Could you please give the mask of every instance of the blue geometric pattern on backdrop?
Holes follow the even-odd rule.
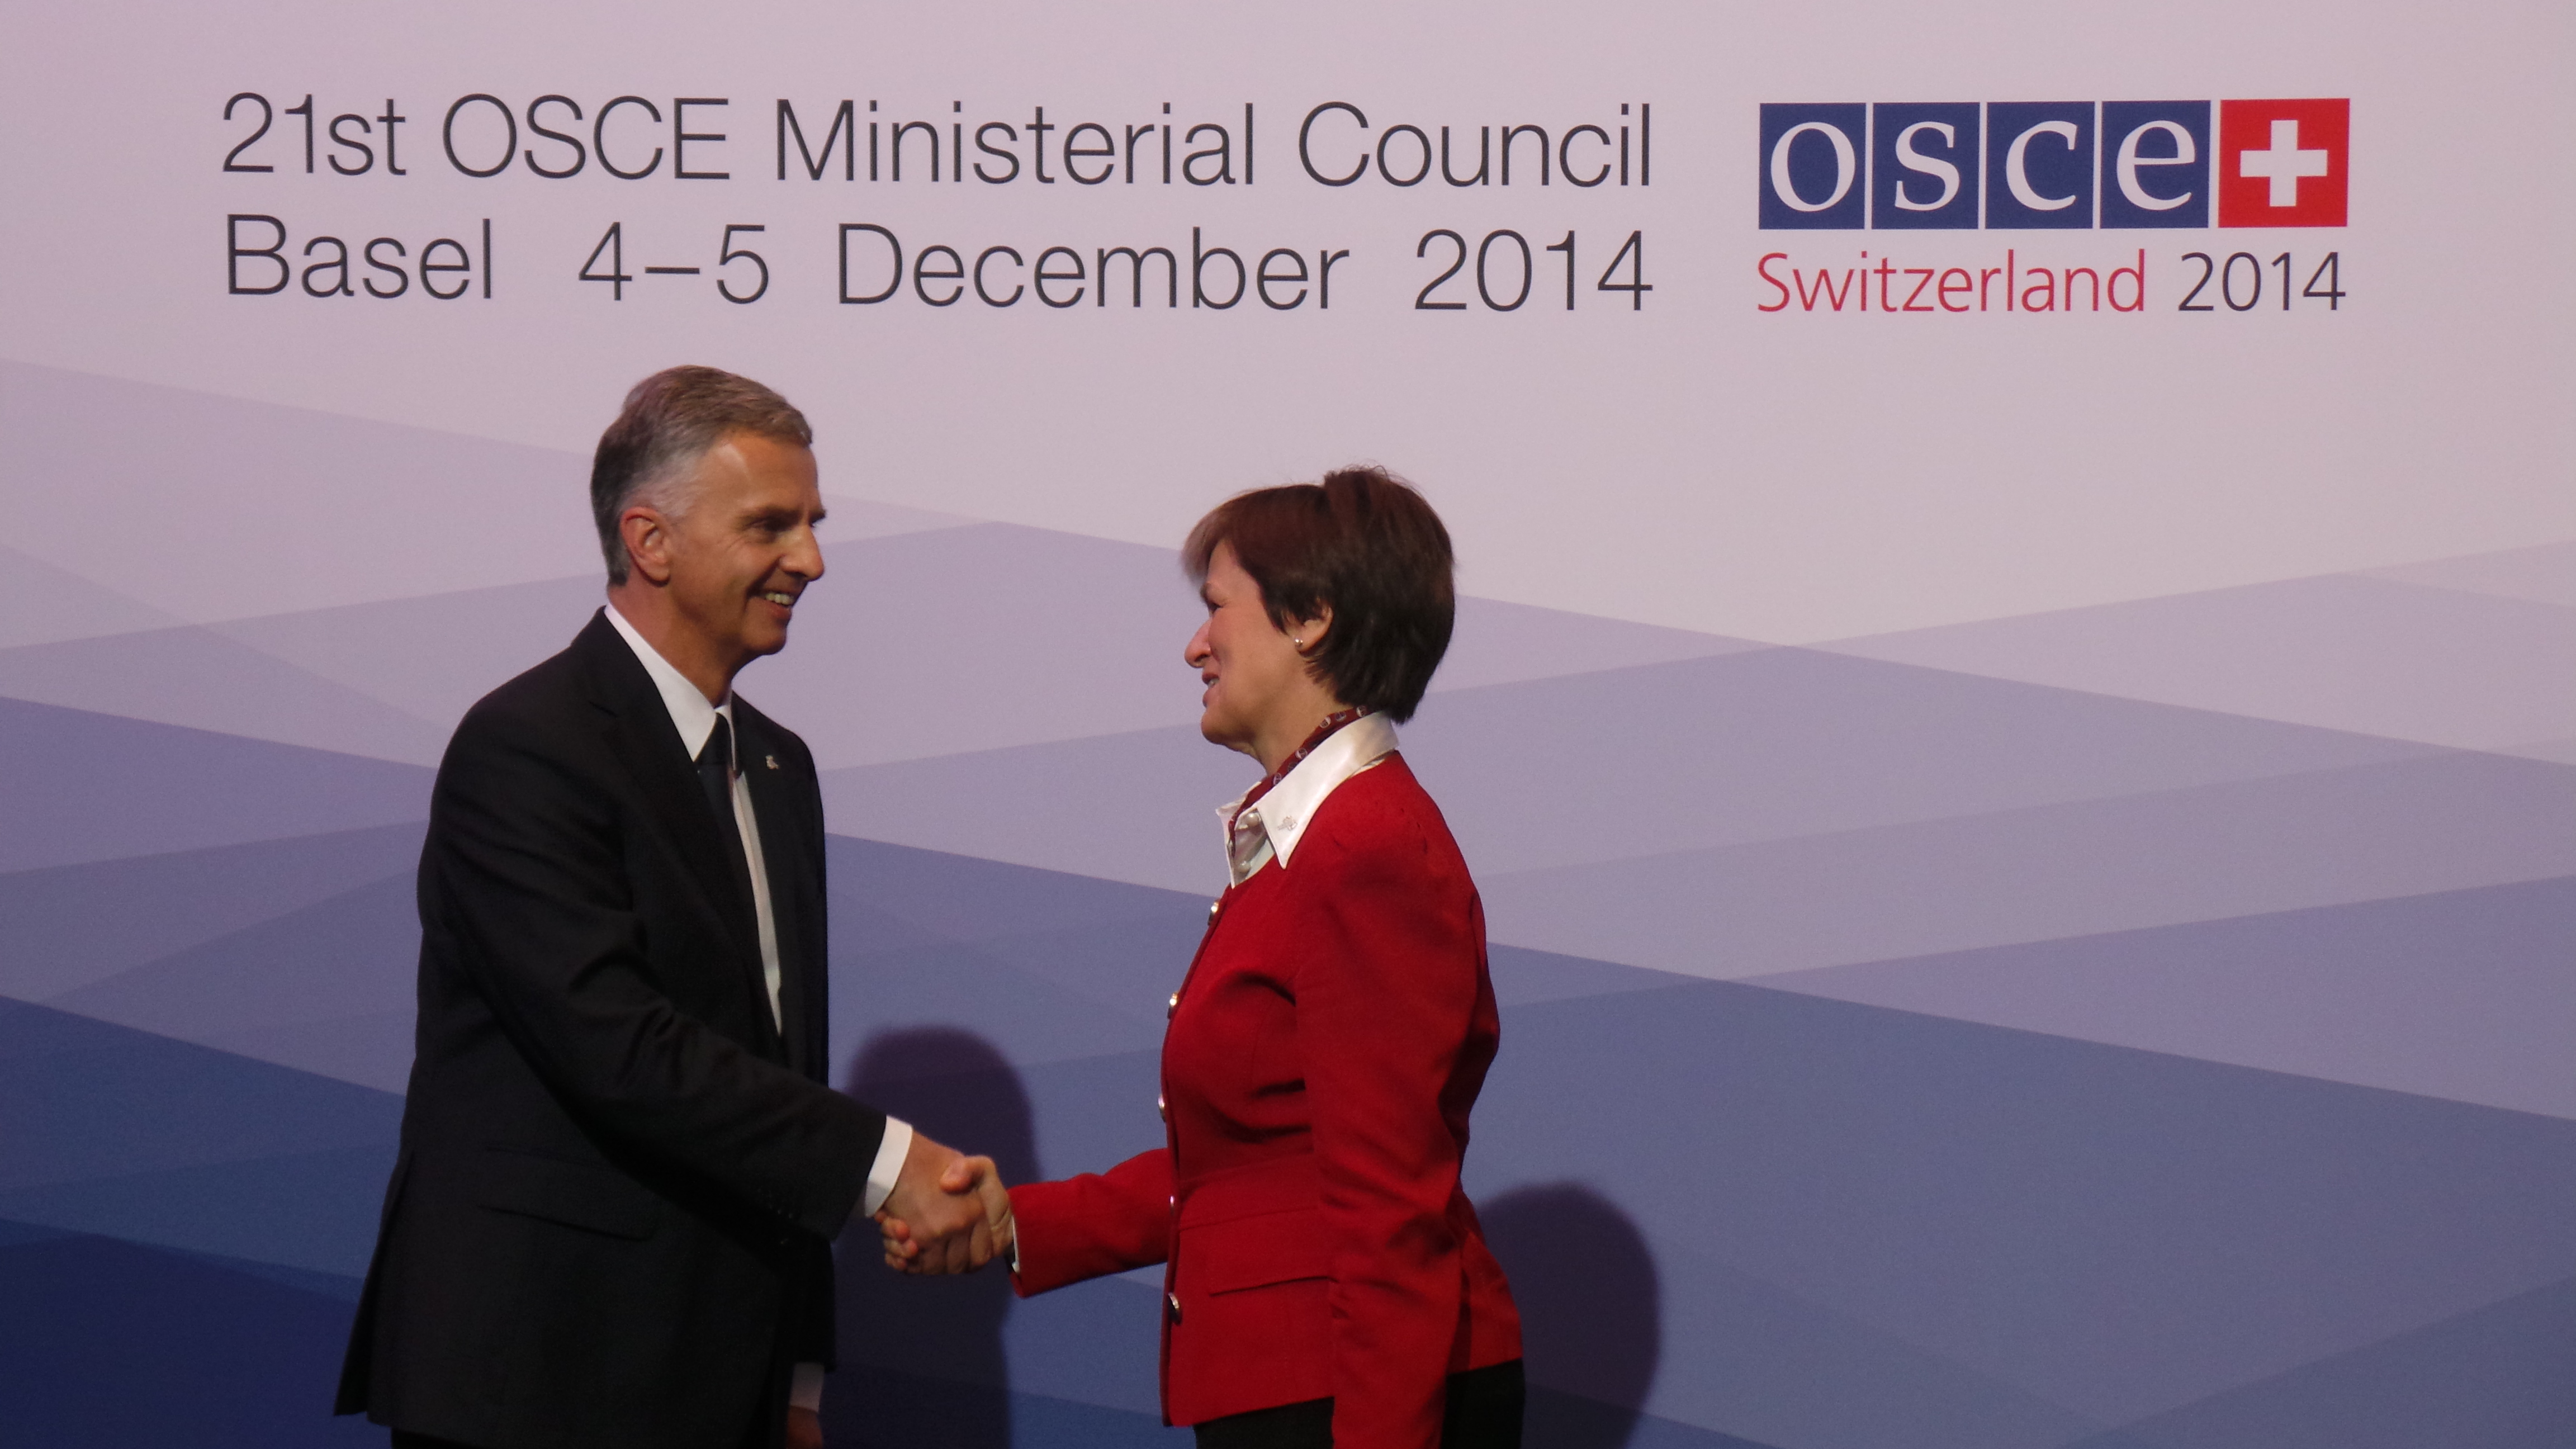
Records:
[[[2495,1362],[2470,1386],[2454,1370],[2490,1313],[2552,1343],[2576,1344],[2576,1304],[2547,1290],[2576,1274],[2576,1123],[1507,949],[1496,954],[1508,1042],[1480,1115],[1472,1182],[1522,1288],[1543,1404],[1578,1440],[1608,1425],[1629,1442],[2040,1446],[2226,1419],[2232,1392],[2260,1416],[2303,1367],[2369,1357],[2369,1384],[2416,1405],[2553,1402],[2541,1353]],[[993,1147],[1026,1173],[1094,1168],[1154,1141],[1152,1023],[1205,904],[1190,896],[836,837],[836,994],[877,1000],[842,1032],[848,1080],[937,1133]],[[398,1104],[392,1096],[35,1006],[0,1011],[0,1107],[15,1126],[0,1162],[0,1217],[350,1275],[361,1270]],[[966,1404],[1032,1442],[1159,1442],[1152,1418],[1153,1289],[1118,1278],[1014,1306],[998,1281],[900,1284],[864,1264],[846,1274],[858,1323],[889,1323],[884,1298],[912,1291],[901,1335],[854,1334],[854,1358],[831,1389],[852,1426],[900,1424]],[[138,1369],[181,1349],[155,1339],[114,1345]],[[1604,1335],[1628,1351],[1586,1359],[1581,1344]],[[1599,992],[1555,995],[1583,971]]]

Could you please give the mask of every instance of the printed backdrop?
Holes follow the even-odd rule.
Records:
[[[409,1058],[413,864],[444,736],[475,697],[566,642],[601,592],[582,494],[590,443],[636,377],[695,360],[771,381],[816,421],[830,574],[743,691],[813,743],[831,810],[835,1081],[1030,1176],[1096,1168],[1150,1143],[1161,1012],[1223,874],[1208,814],[1250,771],[1197,739],[1177,538],[1227,492],[1378,460],[1419,482],[1457,533],[1466,598],[1452,655],[1405,743],[1483,884],[1506,1023],[1468,1174],[1529,1319],[1534,1444],[1649,1449],[2543,1449],[2576,1429],[2576,290],[2569,277],[2572,20],[2545,5],[1353,5],[19,5],[0,78],[0,1147],[0,1443],[290,1446],[384,1442],[325,1409],[393,1146]],[[1171,1445],[1154,1412],[1155,1287],[1119,1277],[1016,1305],[1000,1279],[898,1284],[858,1244],[843,1271],[850,1352],[825,1405],[839,1445]]]

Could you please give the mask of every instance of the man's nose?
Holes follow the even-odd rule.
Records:
[[[810,582],[818,580],[825,574],[826,567],[819,543],[811,527],[800,530],[795,543],[781,564],[787,571]]]

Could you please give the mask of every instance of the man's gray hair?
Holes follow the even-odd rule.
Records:
[[[677,521],[692,501],[685,486],[694,463],[728,433],[745,432],[778,442],[811,447],[812,431],[803,414],[772,389],[736,374],[705,366],[677,366],[641,380],[627,395],[621,412],[599,439],[591,481],[591,504],[611,585],[623,584],[628,579],[630,561],[619,524],[620,515],[640,501]]]

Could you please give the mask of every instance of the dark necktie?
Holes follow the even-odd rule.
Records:
[[[696,769],[725,846],[732,875],[744,909],[757,915],[748,859],[734,807],[732,770],[733,742],[730,722],[720,714],[696,761]],[[793,1044],[789,1048],[791,1064],[801,1063],[802,1053]],[[784,998],[771,1007],[783,1016],[791,1004]],[[795,996],[792,984],[781,982],[786,998]],[[764,979],[760,987],[763,1004],[770,1004]],[[755,958],[756,979],[765,978],[765,972]]]
[[[742,846],[742,821],[734,817],[734,725],[721,713],[698,754],[698,782],[706,791],[706,807],[716,813],[716,827],[726,852],[726,863],[734,869],[734,889],[742,893],[742,908],[758,915],[752,888],[752,859]],[[790,972],[777,984],[782,996],[769,1005],[788,1049],[788,1065],[804,1070],[805,1047],[786,1031],[786,1021],[796,1021],[801,995]],[[761,980],[760,997],[768,1004],[768,982]],[[769,977],[763,968],[760,977]]]
[[[739,887],[744,891],[744,904],[751,904],[748,863],[734,807],[732,772],[733,749],[730,722],[720,714],[696,760],[696,770],[728,853],[728,861]]]

